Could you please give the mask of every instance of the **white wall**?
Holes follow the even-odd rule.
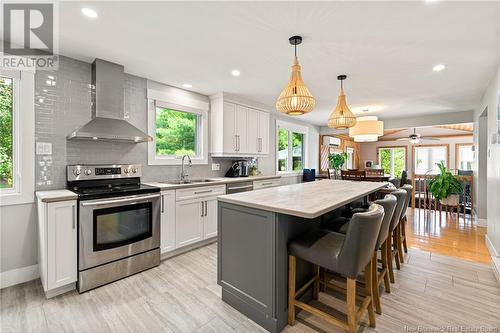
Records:
[[[487,206],[487,239],[496,254],[500,253],[500,155],[500,145],[493,140],[494,135],[499,132],[498,114],[500,113],[499,107],[500,91],[500,66],[499,66],[474,114],[474,121],[477,126],[479,117],[484,110],[488,110],[487,135],[487,171],[486,180],[487,194],[486,198],[479,196],[477,201],[486,200]],[[477,144],[478,139],[475,135],[475,143]],[[479,177],[484,177],[484,175],[479,175]],[[480,195],[481,191],[477,193]]]
[[[407,142],[395,141],[376,141],[378,142],[366,143],[361,143],[360,146],[361,147],[360,160],[361,165],[364,165],[364,160],[371,160],[375,162],[373,163],[378,163],[377,152],[377,147],[392,146],[407,146],[407,164],[406,168],[408,172],[410,178],[413,173],[413,149],[411,144]],[[460,143],[472,143],[473,141],[472,135],[463,137],[449,138],[443,139],[439,141],[428,141],[422,140],[420,145],[433,144],[449,144],[449,153],[450,157],[449,164],[449,168],[454,169],[455,167],[455,144]]]

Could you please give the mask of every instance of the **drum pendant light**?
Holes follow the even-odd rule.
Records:
[[[288,84],[282,91],[276,102],[276,109],[280,112],[291,116],[302,115],[311,112],[315,106],[315,99],[303,82],[301,75],[301,67],[299,64],[297,56],[297,45],[301,44],[302,40],[302,36],[294,36],[289,38],[289,43],[295,47],[295,51],[294,62],[293,62],[290,80]]]
[[[378,120],[377,116],[366,116],[362,117],[359,117],[355,126],[349,128],[349,136],[353,138],[355,142],[373,142],[378,141],[378,137],[382,136],[384,133],[384,126],[383,122]]]
[[[349,108],[346,102],[346,98],[343,89],[343,81],[348,77],[345,75],[340,75],[336,78],[341,82],[340,92],[337,104],[335,108],[330,115],[328,122],[328,127],[338,129],[346,129],[351,127],[356,124],[356,118]]]

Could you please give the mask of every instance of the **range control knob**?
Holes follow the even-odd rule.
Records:
[[[88,176],[92,174],[92,170],[90,169],[86,169],[84,172],[84,174]]]
[[[125,170],[124,168],[124,173],[127,174],[128,174],[132,171],[128,168],[126,168]]]
[[[136,168],[132,168],[132,173],[134,173],[134,174],[138,172],[138,169]]]
[[[73,171],[72,171],[75,176],[79,176],[81,174],[81,170],[79,169],[73,169]]]

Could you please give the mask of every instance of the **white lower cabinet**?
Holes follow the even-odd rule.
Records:
[[[203,218],[204,234],[204,239],[211,238],[217,236],[217,200],[216,198],[206,199],[205,204],[206,208],[205,209],[205,214]]]
[[[217,196],[225,193],[225,185],[219,185],[196,188],[184,189],[176,191],[175,217],[175,240],[176,248],[182,247],[215,237],[217,234]]]
[[[176,207],[175,197],[175,193],[174,189],[169,191],[161,191],[161,224],[160,231],[161,235],[160,242],[161,254],[163,254],[174,250],[176,246],[176,215],[175,211]]]
[[[176,247],[181,247],[201,241],[203,238],[203,230],[202,217],[203,205],[201,201],[197,199],[178,201],[176,204]]]
[[[57,289],[65,289],[62,287],[69,287],[61,292],[67,291],[66,289],[73,289],[77,280],[77,231],[76,200],[56,202],[43,202],[39,200],[38,204],[39,252],[39,269],[43,287],[48,297],[57,295]]]
[[[259,180],[254,181],[253,184],[253,189],[255,190],[262,189],[266,188],[273,187],[281,186],[281,178],[276,178],[278,179]]]

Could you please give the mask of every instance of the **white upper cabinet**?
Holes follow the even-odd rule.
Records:
[[[211,155],[216,156],[260,156],[269,154],[269,138],[270,116],[267,111],[242,103],[235,101],[234,98],[227,98],[225,92],[211,97],[210,127],[211,137]]]

